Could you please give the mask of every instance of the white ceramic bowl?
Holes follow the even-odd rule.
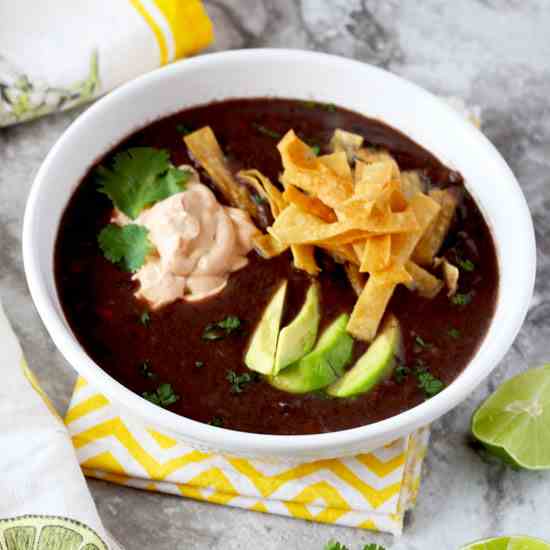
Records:
[[[429,423],[462,401],[495,367],[511,345],[524,319],[533,290],[536,260],[534,234],[528,207],[517,182],[504,160],[484,136],[436,97],[395,75],[365,64],[329,55],[302,51],[264,49],[235,51],[201,56],[161,69],[130,82],[98,101],[79,117],[55,144],[38,172],[29,197],[24,219],[23,250],[26,276],[35,305],[54,342],[70,364],[95,387],[131,414],[193,446],[242,456],[301,460],[342,456],[374,448]],[[152,121],[188,107],[222,99],[259,96],[310,99],[333,103],[385,122],[403,132],[464,176],[467,188],[477,201],[490,227],[496,243],[500,272],[500,287],[494,319],[478,352],[460,376],[440,394],[418,406],[399,415],[371,425],[327,434],[300,436],[275,436],[245,433],[212,427],[177,415],[153,405],[124,387],[102,370],[82,349],[65,320],[57,295],[53,271],[54,244],[61,216],[70,196],[92,163],[123,138]]]

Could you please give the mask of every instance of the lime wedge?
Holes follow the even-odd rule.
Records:
[[[475,413],[472,420],[472,433],[487,449],[491,453],[512,464],[526,469],[539,470],[550,468],[550,396],[550,363],[542,367],[531,369],[516,376],[502,384]]]
[[[493,538],[481,541],[475,542],[462,548],[461,550],[550,550],[550,544],[547,543],[541,540],[523,536],[506,536],[504,537]]]
[[[92,529],[81,523],[70,519],[52,516],[41,516],[29,515],[10,519],[0,519],[0,547],[9,550],[108,550],[107,546]]]

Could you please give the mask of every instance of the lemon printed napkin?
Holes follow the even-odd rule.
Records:
[[[425,455],[428,441],[428,429],[422,429],[374,452],[346,458],[295,464],[280,462],[265,462],[198,451],[146,425],[124,412],[80,377],[65,420],[81,466],[87,476],[146,490],[163,492],[215,503],[321,522],[351,526],[401,534],[404,514],[413,504],[418,490],[422,460]]]
[[[12,124],[71,107],[94,98],[139,75],[198,51],[207,46],[213,39],[212,25],[200,0],[57,0],[53,2],[38,2],[34,0],[0,1],[0,127]]]

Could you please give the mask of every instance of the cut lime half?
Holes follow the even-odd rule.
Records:
[[[524,536],[504,536],[475,542],[462,548],[461,550],[550,550],[550,545],[542,540]]]
[[[491,453],[513,464],[526,469],[539,470],[550,468],[550,363],[542,367],[531,369],[512,378],[500,386],[483,404],[475,413],[472,420],[472,433],[487,449]]]
[[[11,519],[0,519],[0,548],[5,548],[9,550],[108,550],[107,546],[92,529],[77,521],[61,517],[49,516],[26,515]]]

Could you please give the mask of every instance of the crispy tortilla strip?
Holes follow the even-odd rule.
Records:
[[[291,250],[293,255],[295,267],[304,271],[313,276],[317,275],[320,271],[315,259],[314,252],[314,246],[310,245],[292,245]]]
[[[356,265],[348,263],[346,263],[344,267],[349,281],[355,293],[359,296],[363,290],[365,286],[365,276],[360,273]]]
[[[435,258],[433,264],[436,268],[442,265],[443,277],[448,290],[447,294],[448,298],[454,296],[457,291],[458,287],[459,273],[459,269],[448,261],[446,258]]]
[[[429,192],[429,196],[438,203],[441,207],[440,213],[430,226],[418,244],[413,254],[413,260],[420,265],[431,265],[434,257],[439,250],[446,236],[452,221],[457,205],[457,200],[454,194],[449,190],[443,190],[435,189]]]
[[[413,209],[418,225],[418,230],[408,233],[399,234],[392,236],[392,263],[396,265],[404,265],[410,258],[415,248],[427,229],[438,214],[441,208],[437,202],[425,194],[419,193],[413,197],[409,204],[409,208]]]
[[[290,130],[282,139],[277,146],[281,155],[283,165],[285,169],[284,180],[285,184],[292,184],[306,191],[311,195],[318,198],[330,207],[334,207],[351,196],[353,189],[351,178],[351,172],[344,174],[344,167],[340,159],[345,158],[345,153],[339,153],[322,157],[316,157],[308,146],[303,142]],[[335,172],[336,167],[341,173]]]
[[[245,181],[255,189],[261,196],[268,200],[273,217],[276,218],[279,214],[287,205],[280,190],[264,175],[260,171],[253,169],[248,170],[242,170],[238,172],[237,176]]]
[[[268,259],[279,255],[288,249],[288,245],[281,242],[271,234],[263,234],[254,236],[252,241],[255,249],[262,257]]]
[[[341,129],[336,129],[330,141],[330,147],[333,152],[345,152],[349,163],[352,163],[355,157],[356,151],[362,146],[364,139],[363,137],[357,134],[351,133]]]
[[[394,179],[399,179],[400,175],[400,170],[395,160],[388,151],[378,148],[368,147],[359,149],[356,153],[356,157],[360,160],[368,164],[379,162],[390,163],[391,167],[391,177]]]
[[[326,242],[330,245],[335,246],[352,242],[362,239],[366,236],[366,232],[355,229],[352,225],[347,222],[341,222],[327,223],[316,216],[304,212],[295,205],[291,204],[278,216],[269,232],[284,243],[291,244],[319,244]]]
[[[405,171],[401,173],[401,188],[403,193],[408,200],[412,199],[414,195],[420,192],[425,192],[426,185],[423,182],[418,171]]]
[[[243,209],[250,214],[253,219],[258,220],[259,216],[258,207],[249,194],[244,186],[239,184],[234,178],[228,167],[223,153],[211,128],[206,126],[184,137],[183,139],[188,149],[193,157],[206,171],[220,192],[224,197],[232,206]]]
[[[338,216],[342,221],[350,224],[355,228],[374,234],[385,234],[413,232],[419,229],[415,214],[411,207],[402,212],[391,213],[391,211],[387,210],[381,212],[373,210],[373,204],[360,198],[351,198],[340,205],[337,209]]]
[[[361,262],[360,271],[371,273],[384,270],[389,267],[391,260],[391,235],[387,234],[367,238],[365,242],[363,254]]]
[[[377,277],[377,275],[371,275],[369,278],[356,303],[347,326],[347,331],[355,338],[366,341],[372,341],[376,335],[381,320],[395,288],[395,284],[382,282]]]
[[[416,291],[421,296],[425,298],[432,299],[439,293],[444,285],[444,283],[436,277],[412,261],[408,261],[405,265],[405,268],[412,277],[412,282],[406,285],[411,291]]]
[[[374,273],[370,277],[352,313],[347,329],[355,337],[362,340],[371,341],[375,336],[385,311],[386,306],[394,291],[396,284],[392,282],[386,282],[390,277]],[[439,213],[440,207],[434,200],[420,193],[413,197],[409,205],[414,211],[419,227],[417,231],[392,235],[391,242],[392,255],[391,262],[392,274],[401,272],[396,269],[405,266],[416,246],[426,229]]]
[[[349,187],[349,189],[353,189],[353,178],[350,166],[348,163],[346,155],[344,152],[337,152],[332,154],[320,156],[318,158],[319,162],[334,172],[338,176],[344,179]]]
[[[387,160],[370,163],[371,164],[358,160],[356,161],[354,174],[355,192],[357,192],[357,187],[374,184],[379,185],[383,185],[392,179],[393,165],[387,158]]]
[[[294,204],[303,211],[314,215],[320,218],[327,223],[331,223],[336,221],[336,216],[333,210],[327,206],[321,201],[315,197],[309,196],[305,194],[292,184],[286,186],[285,191],[282,196],[286,202]]]
[[[413,278],[403,265],[391,265],[387,269],[370,274],[375,275],[377,279],[380,283],[391,283],[396,285],[401,283],[407,285],[413,283]]]

